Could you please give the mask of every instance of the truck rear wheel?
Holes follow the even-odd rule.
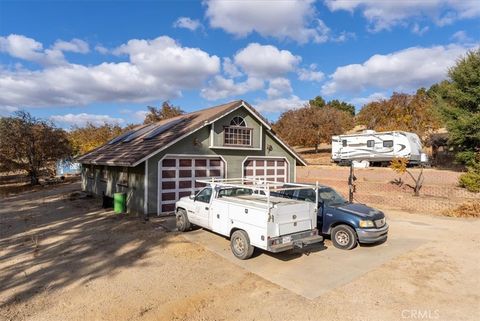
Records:
[[[191,223],[189,222],[187,214],[185,210],[183,209],[178,209],[176,215],[176,226],[179,231],[184,232],[190,229],[191,225]]]
[[[234,255],[239,259],[244,260],[249,258],[253,255],[254,249],[250,242],[248,235],[245,231],[241,230],[236,230],[232,235],[230,241],[231,250]]]
[[[349,250],[354,248],[357,244],[357,237],[356,233],[350,226],[346,225],[338,225],[332,229],[331,236],[332,244],[337,248],[345,250]]]

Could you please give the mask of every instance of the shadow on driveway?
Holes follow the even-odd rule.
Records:
[[[163,225],[162,219],[152,218],[148,223],[139,218],[117,216],[112,212],[101,209],[101,201],[93,198],[72,198],[72,192],[79,191],[79,184],[75,183],[58,188],[23,194],[1,200],[0,208],[0,308],[13,303],[20,303],[46,291],[60,289],[76,282],[84,283],[105,275],[112,275],[120,268],[136,265],[152,247],[165,246],[169,243],[169,235]]]

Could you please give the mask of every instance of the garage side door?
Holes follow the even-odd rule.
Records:
[[[159,174],[160,176],[159,184],[158,209],[158,213],[167,213],[173,211],[175,202],[180,198],[196,192],[205,185],[194,181],[198,179],[224,178],[225,174],[225,166],[224,162],[221,158],[215,157],[168,157],[161,161]]]
[[[285,159],[260,159],[250,158],[245,161],[244,166],[244,178],[259,179],[268,181],[283,182],[288,182],[288,164]]]

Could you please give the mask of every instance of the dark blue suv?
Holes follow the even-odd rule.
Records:
[[[359,243],[374,243],[386,240],[389,228],[384,213],[380,211],[362,204],[350,203],[332,188],[323,185],[319,185],[318,192],[318,210],[317,225],[319,230],[324,235],[330,235],[333,243],[335,247],[348,250],[353,248]],[[315,190],[306,188],[294,190],[280,191],[271,194],[278,196],[312,202],[316,202]],[[285,186],[293,187],[294,185],[285,184]]]

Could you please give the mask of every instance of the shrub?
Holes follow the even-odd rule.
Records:
[[[471,162],[472,165],[468,167],[468,169],[467,173],[463,174],[459,177],[459,185],[462,187],[466,188],[468,191],[477,193],[480,192],[480,153],[477,153],[476,158],[475,160]]]
[[[477,193],[480,192],[480,172],[472,171],[474,170],[469,170],[467,173],[463,174],[459,177],[459,185],[462,187],[466,188],[468,191]]]
[[[480,217],[480,201],[471,201],[473,202],[465,203],[454,209],[445,211],[444,213],[446,216],[457,217],[476,217],[476,218]]]

